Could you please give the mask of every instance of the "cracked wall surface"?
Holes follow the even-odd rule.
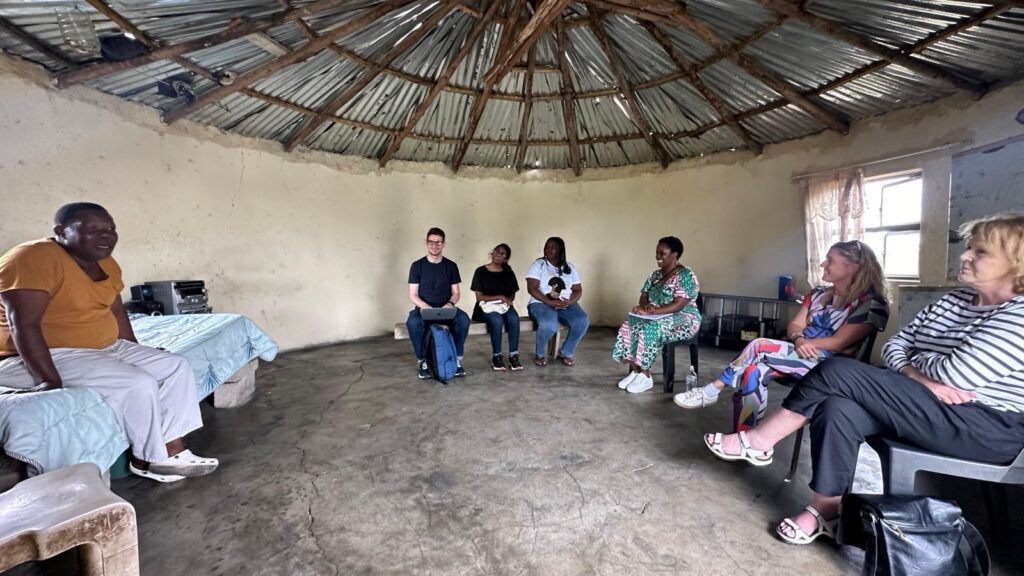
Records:
[[[1024,103],[1024,82],[999,89],[979,101],[962,96],[856,123],[847,137],[829,133],[768,147],[761,157],[732,153],[675,163],[665,170],[652,166],[587,171],[579,180],[564,172],[531,171],[518,176],[506,171],[466,169],[455,175],[442,165],[397,163],[382,172],[374,161],[308,152],[285,154],[277,144],[229,135],[187,121],[163,127],[154,111],[80,86],[57,92],[38,69],[8,57],[0,57],[0,196],[5,212],[0,248],[48,235],[55,208],[69,201],[88,200],[107,205],[119,225],[121,240],[116,252],[129,286],[147,280],[196,278],[206,280],[215,311],[242,313],[254,319],[286,349],[388,333],[409,311],[406,283],[409,263],[423,255],[426,229],[438,225],[448,232],[446,255],[459,263],[464,282],[462,307],[470,310],[469,279],[493,246],[502,241],[513,247],[512,266],[522,276],[548,236],[564,237],[569,257],[582,271],[585,307],[596,325],[617,325],[634,302],[645,277],[654,267],[653,250],[658,237],[676,234],[686,243],[684,262],[694,268],[704,291],[771,297],[779,273],[805,278],[802,200],[792,175],[897,155],[952,142],[989,143],[1024,132],[1013,119]],[[912,160],[911,164],[927,169],[922,281],[939,282],[945,265],[945,238],[950,152]],[[527,296],[520,292],[516,307],[524,314]]]

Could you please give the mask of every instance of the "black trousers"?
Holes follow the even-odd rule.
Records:
[[[882,435],[938,454],[981,462],[1001,464],[1011,462],[1024,447],[1024,414],[1000,411],[975,403],[948,405],[940,401],[927,388],[905,376],[851,359],[835,358],[823,362],[802,378],[783,401],[782,407],[809,418],[813,472],[810,486],[816,493],[826,496],[841,496],[852,488],[860,444],[869,436]]]

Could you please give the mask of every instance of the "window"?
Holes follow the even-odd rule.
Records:
[[[864,231],[864,242],[872,248],[879,259],[886,277],[897,279],[918,279],[919,273],[920,233],[922,198],[922,179],[920,171],[865,179],[865,201],[863,221]]]

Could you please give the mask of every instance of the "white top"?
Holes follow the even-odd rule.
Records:
[[[582,283],[577,268],[570,262],[566,262],[570,269],[570,273],[566,274],[559,270],[545,259],[541,258],[534,261],[526,273],[526,279],[535,279],[539,281],[541,292],[546,294],[550,292],[549,281],[552,277],[561,277],[565,284],[565,288],[560,294],[560,299],[567,300],[571,297],[572,292],[571,289],[573,285]],[[531,296],[529,303],[541,302],[532,296]]]

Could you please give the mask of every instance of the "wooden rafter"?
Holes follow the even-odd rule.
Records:
[[[831,129],[843,134],[849,133],[849,124],[837,115],[826,110],[821,106],[804,96],[797,90],[777,76],[757,61],[745,54],[731,53],[730,58],[748,73]],[[679,12],[675,13],[673,17],[677,22],[691,31],[716,50],[730,51],[730,45],[719,37],[709,26],[680,8]]]
[[[624,71],[621,61],[613,48],[603,27],[604,14],[595,10],[595,20],[591,28],[609,62],[613,74],[632,117],[631,119],[643,135],[645,140],[653,150],[663,168],[668,166],[671,161],[671,157],[661,144],[654,136],[651,127],[639,105],[636,94]]]
[[[524,52],[532,46],[544,31],[548,30],[552,21],[559,17],[564,9],[573,0],[540,0],[540,5],[535,8],[532,16],[507,51],[497,59],[488,75],[492,78],[500,78],[505,76],[513,66],[517,64]]]
[[[249,89],[245,89],[241,92],[248,96],[306,115],[318,117],[322,122],[330,122],[349,127],[377,132],[391,136],[397,135],[400,131],[360,121],[324,114],[285,100]],[[581,145],[607,144],[625,140],[639,140],[643,137],[638,133],[633,133],[581,139],[577,142]],[[456,145],[461,144],[462,138],[443,137],[417,133],[413,132],[407,137],[416,140],[440,144]],[[469,142],[474,145],[499,146],[515,146],[517,141],[510,139],[494,139],[474,138]],[[563,147],[567,146],[567,140],[535,140],[526,142],[529,147]]]
[[[101,0],[86,0],[88,4],[119,26],[124,31],[131,34],[139,42],[151,50],[159,49],[160,44],[105,2]],[[217,80],[214,74],[183,56],[172,56],[170,60],[194,73],[212,80]]]
[[[524,101],[521,118],[519,138],[519,142],[516,155],[515,164],[517,173],[522,172],[528,147],[528,139],[530,123],[530,119],[532,112],[532,95],[535,60],[536,45],[533,45],[528,52],[527,61],[527,71],[525,79],[524,96]]]
[[[62,87],[89,81],[111,74],[182,55],[228,42],[255,32],[261,32],[291,21],[297,20],[330,10],[344,3],[348,0],[321,0],[309,4],[283,11],[269,18],[251,20],[229,26],[226,30],[186,42],[160,47],[140,56],[119,62],[101,62],[56,75],[57,84]]]
[[[380,60],[364,71],[354,83],[331,99],[322,106],[321,111],[330,114],[334,114],[359,94],[385,69],[396,59],[414,46],[428,34],[434,31],[435,27],[457,7],[461,0],[449,0],[440,6],[425,20],[415,27],[413,31],[404,36],[397,44],[388,50]],[[316,128],[319,124],[311,118],[306,118],[284,146],[287,151],[292,151],[308,137]]]
[[[489,75],[485,77],[483,91],[475,100],[462,140],[458,145],[452,159],[452,168],[456,173],[461,165],[493,89],[494,85],[503,77]],[[500,59],[512,49],[516,31],[521,15],[524,11],[526,0],[516,0],[509,14],[509,21],[504,30],[497,50],[496,61]]]
[[[478,15],[478,20],[465,40],[461,49],[447,65],[443,73],[414,111],[402,131],[392,138],[388,147],[378,163],[383,168],[387,163],[400,148],[402,143],[430,108],[436,99],[445,88],[463,61],[473,49],[477,48],[477,43],[489,24],[495,21],[498,12],[504,0],[493,0],[487,11],[482,15]]]
[[[192,103],[164,113],[164,122],[170,124],[202,108],[274,74],[286,67],[309,58],[320,52],[335,41],[366,26],[399,7],[411,3],[416,0],[390,0],[350,21],[319,36],[302,47],[241,75],[230,85],[217,87],[199,95]]]
[[[576,124],[575,107],[576,100],[566,52],[565,30],[560,21],[555,23],[556,43],[561,71],[561,88],[566,135],[569,141],[569,149],[572,167],[578,177],[581,173],[581,153]]]
[[[77,65],[62,54],[55,48],[47,44],[16,26],[8,20],[0,16],[0,31],[12,37],[47,57],[56,61],[73,70],[78,69]]]
[[[987,90],[986,85],[978,80],[965,78],[928,62],[913,58],[904,52],[884,46],[865,35],[853,31],[833,21],[821,17],[804,10],[798,5],[785,0],[758,0],[761,4],[777,12],[801,21],[826,34],[862,49],[878,55],[889,62],[902,66],[924,76],[949,83],[959,88],[965,89],[982,96]]]
[[[688,65],[684,59],[678,52],[667,35],[654,24],[650,22],[642,22],[643,25],[662,47],[673,61],[687,76],[690,82],[711,105],[719,115],[741,139],[751,151],[759,155],[763,149],[760,143],[756,142],[747,130],[741,125],[725,102],[714,93],[701,79],[693,67]]]

